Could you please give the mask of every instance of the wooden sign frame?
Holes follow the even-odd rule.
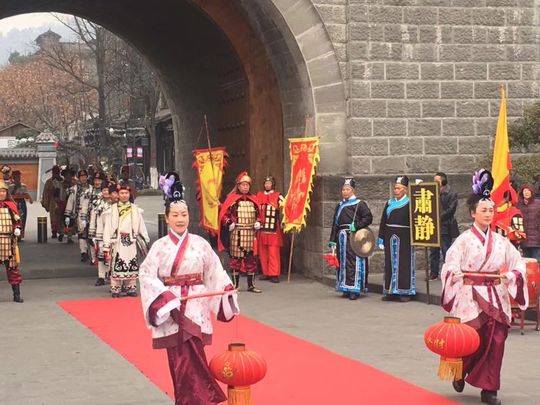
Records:
[[[435,182],[422,182],[417,184],[409,184],[409,197],[410,201],[409,205],[410,221],[410,232],[411,244],[412,246],[433,247],[441,247],[441,229],[440,206],[440,190],[439,183]],[[415,239],[415,219],[421,215],[429,217],[435,227],[434,236],[427,242]],[[417,212],[417,201],[415,198],[415,194],[424,188],[435,194],[431,200],[430,213],[423,212],[419,213]]]

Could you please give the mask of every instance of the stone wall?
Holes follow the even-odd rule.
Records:
[[[504,84],[508,98],[508,114],[510,118],[521,116],[524,106],[539,100],[540,79],[537,17],[533,0],[313,0],[334,46],[346,86],[347,112],[348,173],[357,176],[358,196],[367,201],[374,215],[373,230],[377,230],[385,200],[390,197],[392,176],[403,172],[414,178],[430,179],[433,172],[441,170],[450,174],[450,183],[459,192],[460,200],[457,217],[462,229],[471,223],[464,201],[469,193],[471,172],[482,164],[491,148],[499,109],[499,85]],[[341,176],[322,172],[316,183],[309,229],[300,239],[301,271],[315,278],[321,278],[334,273],[325,268],[321,253],[326,248],[334,207],[340,196]],[[371,260],[371,272],[382,271],[381,255],[377,254]],[[419,268],[424,266],[423,260],[418,260]],[[540,3],[536,0],[536,11]]]
[[[354,174],[393,174],[397,172],[428,173],[438,170],[454,173],[469,172],[477,167],[484,154],[489,150],[499,108],[499,86],[503,83],[507,91],[509,117],[521,116],[524,106],[539,98],[538,36],[535,0],[313,0],[333,41],[347,83],[350,172]]]

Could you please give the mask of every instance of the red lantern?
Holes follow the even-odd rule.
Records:
[[[463,376],[463,365],[462,358],[472,354],[477,351],[480,343],[480,339],[478,334],[475,329],[466,324],[462,324],[460,318],[452,317],[445,317],[443,322],[430,326],[426,331],[424,335],[424,340],[427,347],[433,352],[441,356],[438,374],[439,378],[443,380],[461,380]]]
[[[216,379],[228,385],[228,405],[247,405],[252,404],[250,385],[254,384],[264,378],[267,368],[266,362],[260,355],[253,351],[246,350],[244,343],[233,343],[228,345],[228,351],[214,357],[210,362],[210,369]]]

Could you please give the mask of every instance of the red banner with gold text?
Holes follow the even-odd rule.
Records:
[[[310,198],[316,167],[320,159],[319,152],[319,137],[310,137],[308,138],[295,138],[289,139],[290,145],[291,171],[291,176],[289,189],[284,203],[283,214],[283,228],[285,232],[299,232],[306,224],[306,216],[310,209]]]

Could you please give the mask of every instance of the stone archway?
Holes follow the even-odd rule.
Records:
[[[225,2],[214,0],[163,0],[156,2],[145,0],[88,1],[84,0],[5,0],[0,11],[0,18],[31,12],[55,11],[84,17],[105,27],[135,46],[159,72],[173,115],[175,133],[176,167],[185,174],[186,184],[192,184],[191,151],[195,146],[203,115],[207,114],[215,130],[218,126],[220,81],[216,66],[212,62],[216,50],[235,62],[245,76],[248,99],[247,103],[248,165],[257,180],[272,171],[285,187],[288,161],[288,145],[285,139],[304,135],[306,115],[314,118],[316,134],[321,137],[321,162],[318,173],[324,176],[348,171],[346,124],[346,98],[345,87],[335,50],[319,14],[311,0],[230,0]],[[311,230],[298,244],[302,252],[298,258],[302,269],[320,268],[320,250],[323,245],[323,224],[326,220],[321,197],[317,195],[312,201]],[[192,188],[187,194],[193,201],[195,193]]]

